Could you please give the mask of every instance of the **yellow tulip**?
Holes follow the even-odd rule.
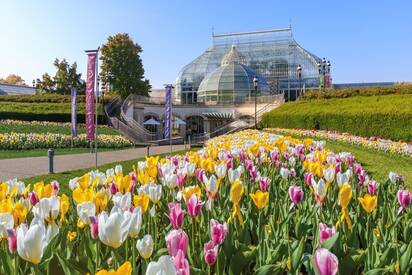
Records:
[[[73,231],[68,231],[67,238],[69,241],[72,241],[76,239],[77,235],[77,233]]]
[[[127,261],[116,270],[114,271],[110,271],[104,270],[104,269],[97,272],[96,275],[131,275],[132,271],[132,266],[130,262],[128,261]]]
[[[338,197],[338,202],[342,209],[343,208],[347,208],[348,205],[352,197],[352,189],[349,184],[345,183],[340,189]]]
[[[0,201],[0,213],[10,213],[11,215],[12,211],[12,202],[10,198],[6,199],[4,199]]]
[[[268,204],[269,200],[269,193],[267,192],[263,192],[260,190],[259,190],[254,193],[250,193],[250,197],[251,197],[255,205],[258,209],[262,209]]]
[[[94,195],[94,193],[92,189],[82,189],[81,187],[74,189],[72,196],[74,201],[78,204],[88,201],[93,201]]]
[[[199,200],[201,197],[201,190],[199,186],[197,185],[193,185],[195,186],[190,186],[183,189],[182,192],[183,196],[186,202],[187,201],[188,201],[193,194],[196,194]]]
[[[240,180],[236,180],[232,185],[230,191],[230,199],[233,204],[238,204],[240,201],[244,193],[244,188],[242,183]]]
[[[2,200],[6,198],[7,196],[8,191],[8,187],[6,183],[4,182],[0,184],[0,200]]]
[[[303,143],[306,148],[307,148],[311,145],[313,144],[313,139],[309,138],[305,138],[307,139],[304,139]]]
[[[362,206],[364,210],[368,213],[370,213],[374,211],[377,207],[377,196],[371,196],[370,194],[366,194],[362,197],[359,197],[358,199]]]
[[[114,177],[115,181],[118,187],[120,192],[124,194],[125,193],[129,191],[131,184],[131,179],[130,175],[124,176],[120,174]]]
[[[51,184],[44,184],[44,182],[37,182],[36,184],[35,182],[33,189],[36,193],[39,199],[50,197],[53,195],[53,188]]]
[[[144,213],[147,211],[149,204],[149,198],[146,194],[142,192],[142,193],[138,195],[134,195],[133,198],[133,203],[135,207],[139,207],[141,208],[143,213]]]
[[[85,174],[77,180],[78,183],[81,189],[83,189],[83,190],[88,188],[90,180],[90,176],[87,172],[87,174]]]
[[[93,201],[96,207],[96,214],[97,214],[105,210],[108,203],[108,199],[107,195],[103,192],[100,191],[99,193],[98,191],[94,197]]]
[[[150,177],[148,173],[147,173],[143,170],[139,170],[137,173],[137,181],[143,185],[149,184],[150,182]]]
[[[69,199],[64,193],[63,195],[59,197],[60,205],[60,221],[63,222],[66,220],[65,217],[65,216],[69,209],[70,203],[69,204]]]
[[[23,224],[27,216],[28,211],[26,207],[22,204],[19,202],[18,202],[14,205],[12,213],[14,218],[15,226],[19,226],[22,222]]]

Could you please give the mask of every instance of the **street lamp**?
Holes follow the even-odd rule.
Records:
[[[254,76],[253,80],[255,95],[255,129],[257,129],[257,94],[258,84],[259,80],[258,80],[257,76]]]
[[[302,68],[303,67],[299,64],[297,68],[297,71],[299,83],[299,96],[297,97],[300,97],[302,93],[301,81],[302,73],[301,75]]]
[[[326,76],[328,76],[328,80],[329,79],[330,69],[331,65],[330,61],[326,61],[326,58],[323,58],[321,62],[322,63],[317,63],[317,68],[318,66],[319,73],[322,78],[322,84],[323,92],[325,92],[326,84]],[[329,80],[328,81],[327,82],[329,82]]]

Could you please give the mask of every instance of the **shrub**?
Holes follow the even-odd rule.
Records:
[[[296,128],[326,130],[333,130],[341,132],[348,132],[356,135],[368,137],[373,136],[377,136],[394,140],[401,140],[408,141],[412,140],[412,109],[408,107],[412,105],[412,95],[388,95],[386,96],[354,97],[343,99],[327,99],[311,100],[287,103],[276,109],[263,115],[262,123],[264,127]]]
[[[54,94],[50,93],[51,94],[47,94],[25,95],[1,95],[0,98],[0,102],[11,102],[32,103],[70,103],[71,101],[71,96],[69,95]],[[77,102],[80,103],[84,103],[85,101],[85,95],[78,95],[77,98]],[[113,97],[111,96],[105,96],[105,101],[109,100]]]

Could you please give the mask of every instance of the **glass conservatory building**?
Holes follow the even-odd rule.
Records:
[[[236,102],[248,97],[253,93],[251,79],[256,75],[259,79],[259,93],[275,94],[284,92],[287,99],[296,99],[297,91],[303,89],[317,88],[323,85],[330,85],[329,69],[321,66],[322,60],[318,57],[303,48],[294,40],[291,28],[262,31],[237,33],[217,34],[212,34],[212,45],[202,54],[182,69],[178,76],[175,87],[175,98],[183,104],[188,104],[197,102],[212,103],[226,102],[231,101]],[[301,69],[299,78],[298,68],[299,64]],[[231,54],[234,48],[236,52]]]

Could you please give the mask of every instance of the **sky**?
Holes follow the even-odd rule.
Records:
[[[395,81],[412,81],[412,13],[412,1],[394,1],[365,0],[327,1],[227,0],[86,0],[0,0],[0,78],[13,73],[22,76],[29,85],[34,78],[40,78],[43,73],[56,74],[52,63],[55,58],[65,58],[71,63],[76,61],[79,69],[84,75],[86,64],[86,56],[83,50],[96,48],[104,43],[109,35],[126,32],[143,48],[142,58],[145,70],[145,74],[154,88],[161,88],[166,83],[174,83],[177,75],[181,68],[201,54],[211,43],[212,29],[216,33],[262,30],[292,26],[294,37],[301,46],[320,57],[325,57],[332,62],[332,75],[334,83]]]

